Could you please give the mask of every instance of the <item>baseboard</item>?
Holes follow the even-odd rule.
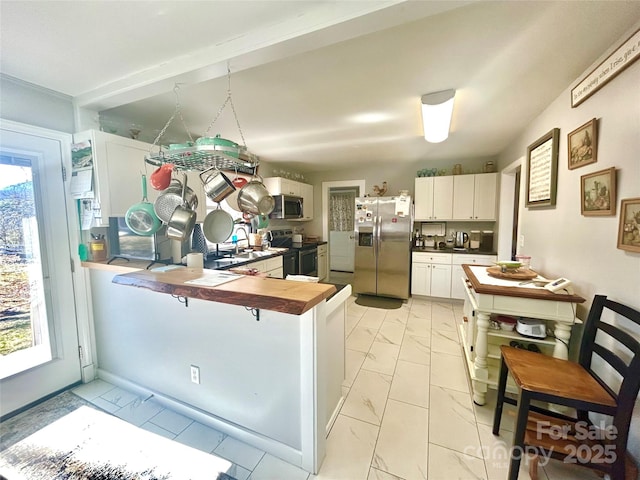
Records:
[[[219,431],[277,457],[289,463],[302,468],[302,452],[282,443],[241,427],[209,413],[170,397],[141,386],[128,380],[101,369],[97,369],[98,378],[117,386],[135,393],[144,398],[152,398],[161,405],[196,421]]]

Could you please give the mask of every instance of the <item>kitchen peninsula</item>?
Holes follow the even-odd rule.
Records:
[[[348,285],[336,292],[334,285],[239,275],[221,283],[217,281],[229,272],[185,267],[153,271],[100,265],[90,269],[99,378],[134,391],[144,398],[151,397],[182,413],[313,473],[317,472],[324,457],[326,435],[343,401],[341,385],[344,378],[344,339],[345,301],[352,291]],[[198,369],[196,379],[191,375],[192,367]]]

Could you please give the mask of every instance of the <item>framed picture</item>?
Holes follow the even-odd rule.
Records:
[[[616,169],[613,167],[608,169],[603,170],[581,176],[581,212],[583,216],[600,216],[615,215],[616,209]]]
[[[527,172],[526,195],[525,204],[527,208],[547,207],[556,205],[557,181],[557,171],[559,140],[559,128],[554,128],[543,136],[530,145],[527,149]]]
[[[597,119],[594,118],[568,134],[568,168],[573,169],[597,162]]]
[[[625,199],[621,200],[619,227],[617,246],[620,249],[640,253],[640,198],[634,198],[630,199]]]

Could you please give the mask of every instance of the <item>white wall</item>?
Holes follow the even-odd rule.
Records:
[[[63,94],[39,87],[8,76],[0,75],[0,90],[2,94],[0,100],[0,118],[68,133],[74,133],[74,112],[71,98]]]
[[[565,276],[574,282],[576,292],[587,300],[579,311],[579,317],[584,318],[595,294],[602,294],[640,310],[640,253],[627,252],[616,248],[621,199],[640,197],[640,59],[634,63],[576,108],[570,108],[570,89],[631,35],[631,31],[624,35],[570,86],[500,155],[499,164],[501,168],[526,155],[526,147],[553,128],[560,128],[557,205],[553,208],[543,210],[520,208],[520,231],[525,237],[524,247],[520,251],[532,256],[532,265],[549,277]],[[617,168],[617,211],[615,216],[585,217],[580,214],[580,176],[611,167]],[[567,134],[594,117],[598,119],[597,163],[572,170],[568,169]],[[629,450],[636,460],[640,459],[640,400],[634,409],[634,421],[630,431]],[[523,167],[521,198],[524,198],[526,171]],[[640,331],[635,330],[636,336],[640,338]]]

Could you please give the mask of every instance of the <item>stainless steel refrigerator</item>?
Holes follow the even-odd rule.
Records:
[[[395,197],[365,197],[355,198],[355,231],[356,235],[354,280],[353,289],[354,293],[375,295],[405,299],[409,297],[410,268],[411,260],[411,238],[413,223],[413,210],[410,196],[399,196]]]

